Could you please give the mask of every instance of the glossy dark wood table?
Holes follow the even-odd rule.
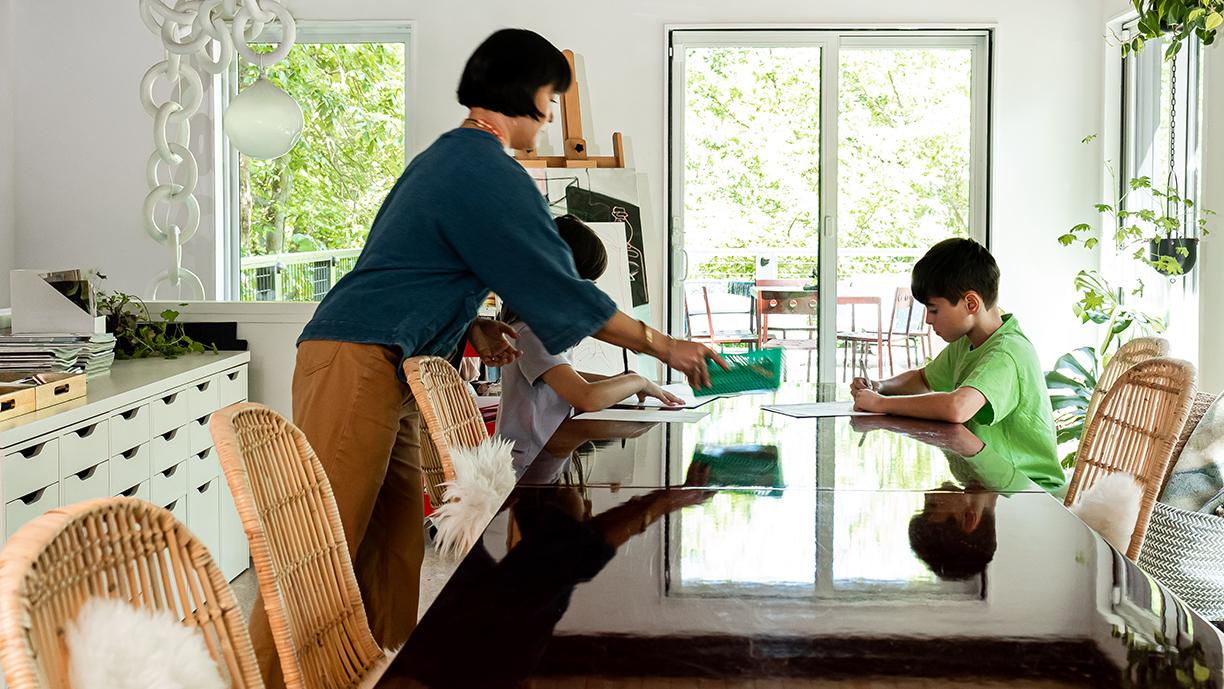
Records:
[[[787,389],[778,393],[718,400],[709,416],[694,425],[652,425],[573,420],[563,423],[539,457],[516,459],[520,483],[441,592],[377,686],[826,686],[866,677],[957,678],[1029,686],[1129,686],[1221,687],[1224,664],[1219,633],[1063,509],[1061,501],[1014,469],[1003,448],[985,448],[964,427],[886,418],[795,419],[760,411],[760,404],[811,398],[812,390]]]

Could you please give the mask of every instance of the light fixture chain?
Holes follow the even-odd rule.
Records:
[[[206,299],[204,285],[197,275],[182,265],[182,246],[194,236],[200,224],[200,206],[195,194],[199,172],[197,162],[190,151],[190,118],[198,112],[203,100],[203,85],[197,66],[208,74],[220,74],[228,69],[236,53],[261,66],[284,59],[296,40],[295,21],[284,4],[275,0],[177,0],[171,7],[162,0],[139,0],[140,19],[163,43],[167,56],[145,73],[139,88],[143,107],[154,119],[154,150],[145,168],[148,189],[142,213],[145,230],[154,240],[169,247],[171,267],[155,276],[147,289],[147,297],[155,299],[163,285],[178,289],[175,298],[182,298],[185,279],[198,299]],[[280,45],[269,54],[255,53],[250,47],[268,25],[278,21],[282,31]],[[170,97],[160,105],[154,99],[154,87],[158,81],[169,82]],[[157,222],[158,205],[165,206],[164,222]],[[170,219],[181,219],[185,212],[186,218],[181,226]],[[191,62],[181,60],[183,56],[194,57]],[[159,172],[164,169],[166,182]]]

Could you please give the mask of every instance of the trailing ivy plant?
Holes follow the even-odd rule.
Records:
[[[105,317],[107,331],[113,333],[116,339],[116,359],[137,359],[157,356],[172,359],[187,353],[201,353],[210,349],[216,354],[217,350],[215,344],[209,347],[188,337],[177,320],[179,312],[172,309],[161,311],[161,321],[155,321],[151,316],[147,306],[139,297],[118,291],[109,292],[99,289],[96,296],[97,314]]]
[[[1167,39],[1168,45],[1165,51],[1165,60],[1170,59],[1179,53],[1186,39],[1193,35],[1205,46],[1213,45],[1217,31],[1224,23],[1224,0],[1133,0],[1134,9],[1139,13],[1138,35],[1122,44],[1122,53],[1124,57],[1130,53],[1142,51],[1147,41]]]
[[[1167,276],[1182,275],[1183,268],[1175,256],[1165,255],[1150,256],[1148,246],[1151,241],[1181,235],[1182,221],[1177,211],[1184,208],[1187,212],[1194,208],[1194,200],[1179,196],[1175,189],[1165,190],[1154,188],[1149,177],[1144,176],[1129,180],[1127,192],[1119,195],[1114,204],[1099,203],[1094,206],[1097,212],[1112,218],[1112,238],[1118,251],[1133,251],[1132,258]],[[1059,237],[1058,241],[1065,246],[1079,243],[1090,250],[1100,242],[1090,223],[1079,223]],[[1164,201],[1156,203],[1157,209],[1126,210],[1124,203],[1128,195],[1144,188],[1154,197]],[[1207,226],[1207,216],[1214,215],[1214,211],[1200,207],[1197,222],[1199,236],[1206,236],[1209,232]],[[1174,250],[1183,257],[1189,253],[1185,247],[1178,247]]]
[[[1108,216],[1112,226],[1108,231],[1103,228],[1099,235],[1110,237],[1118,253],[1130,253],[1134,260],[1147,265],[1166,276],[1177,276],[1184,272],[1176,256],[1160,255],[1153,257],[1149,254],[1149,242],[1170,237],[1184,236],[1182,214],[1195,210],[1195,201],[1179,195],[1176,189],[1161,189],[1154,187],[1150,177],[1142,176],[1129,180],[1126,191],[1116,194],[1112,203],[1100,203],[1093,205],[1097,213]],[[1061,245],[1068,246],[1079,244],[1088,249],[1096,247],[1100,240],[1091,223],[1079,223],[1057,238]],[[1126,202],[1134,193],[1146,193],[1153,196],[1155,208],[1127,209],[1134,206]],[[1197,220],[1198,236],[1208,236],[1208,217],[1215,214],[1213,210],[1199,207]],[[1188,255],[1188,249],[1178,246],[1174,251],[1182,258]],[[1097,139],[1095,134],[1084,138],[1081,143],[1089,143]],[[1113,175],[1113,168],[1107,164],[1108,171]]]

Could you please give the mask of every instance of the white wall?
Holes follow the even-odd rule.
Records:
[[[12,89],[13,75],[15,71],[13,45],[13,8],[11,0],[0,0],[0,309],[9,305],[9,290],[8,271],[15,266],[14,259],[16,251],[14,222],[15,198],[14,190],[14,133]]]
[[[1201,244],[1198,265],[1200,300],[1200,339],[1199,386],[1201,390],[1213,393],[1224,393],[1224,359],[1220,358],[1221,345],[1224,341],[1224,265],[1224,215],[1215,215],[1208,220],[1211,233]],[[1224,48],[1216,46],[1205,51],[1203,120],[1205,124],[1202,146],[1202,172],[1204,205],[1224,214]]]
[[[993,245],[1004,271],[1003,304],[1018,314],[1046,360],[1082,341],[1069,309],[1074,271],[1094,263],[1094,256],[1058,247],[1053,238],[1081,219],[1096,197],[1099,172],[1091,151],[1077,142],[1100,123],[1101,5],[1047,0],[1024,3],[940,0],[920,4],[899,0],[859,3],[715,0],[629,0],[612,4],[580,5],[561,12],[554,2],[475,0],[458,9],[454,4],[409,0],[292,0],[291,7],[300,19],[416,19],[416,83],[410,128],[418,149],[458,123],[463,112],[453,99],[457,79],[467,55],[492,29],[524,25],[577,52],[584,71],[588,117],[585,130],[594,154],[609,153],[611,130],[625,132],[630,163],[648,175],[650,185],[643,204],[652,221],[652,274],[663,276],[663,97],[665,24],[906,24],[996,26],[994,89]],[[158,43],[139,20],[135,3],[74,3],[40,0],[16,0],[15,54],[41,56],[24,64],[15,85],[16,131],[18,262],[22,265],[82,265],[104,269],[116,287],[143,293],[151,276],[166,264],[165,252],[140,231],[139,208],[146,191],[142,171],[151,150],[151,119],[138,104],[137,86],[144,71],[161,57]],[[213,251],[203,233],[188,246],[187,263],[209,282]],[[1032,276],[1038,266],[1046,277],[1035,290]],[[105,37],[106,59],[99,59],[100,37]],[[559,133],[552,131],[551,149],[559,150]],[[662,293],[653,301],[662,309]]]

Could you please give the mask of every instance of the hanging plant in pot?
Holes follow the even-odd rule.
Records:
[[[1197,208],[1198,218],[1191,225],[1194,229],[1192,234],[1186,219],[1196,208],[1194,200],[1180,197],[1175,189],[1154,189],[1150,177],[1143,176],[1129,180],[1127,192],[1118,196],[1113,204],[1097,204],[1094,209],[1112,218],[1114,246],[1119,253],[1130,253],[1135,260],[1148,265],[1164,276],[1173,277],[1186,273],[1195,266],[1200,238],[1207,236],[1207,217],[1215,212],[1205,208]],[[1058,239],[1065,247],[1078,243],[1091,250],[1099,243],[1090,224],[1081,222]],[[1160,210],[1149,208],[1128,209],[1127,198],[1133,193],[1144,192],[1164,201]]]
[[[1206,216],[1213,213],[1208,209],[1200,209],[1197,221],[1197,233],[1191,234],[1188,226],[1195,209],[1194,200],[1178,196],[1175,175],[1170,171],[1168,187],[1164,190],[1151,189],[1150,193],[1156,198],[1164,200],[1164,213],[1156,216],[1153,222],[1155,230],[1165,234],[1149,238],[1146,262],[1163,275],[1174,277],[1189,272],[1196,264],[1200,236],[1207,235]],[[1132,232],[1131,237],[1138,239]]]
[[[1174,276],[1184,274],[1192,270],[1196,263],[1199,237],[1167,237],[1149,240],[1149,262],[1160,267],[1156,269],[1167,275]],[[1172,268],[1172,264],[1176,264],[1176,268]]]
[[[1143,176],[1130,179],[1127,192],[1117,195],[1114,204],[1096,204],[1096,211],[1113,216],[1115,248],[1121,253],[1134,249],[1133,259],[1146,263],[1164,276],[1175,277],[1184,274],[1193,268],[1196,262],[1200,237],[1207,234],[1207,216],[1214,213],[1208,209],[1197,209],[1193,199],[1181,195],[1176,173],[1177,157],[1177,49],[1167,53],[1172,64],[1172,75],[1169,92],[1168,165],[1165,188],[1155,188],[1150,177]],[[1093,248],[1097,242],[1088,223],[1080,223],[1058,239],[1065,246],[1081,241],[1086,248]],[[1178,0],[1164,0],[1159,4],[1162,9],[1178,4]],[[1224,0],[1195,0],[1207,3],[1224,3]],[[1180,48],[1182,42],[1174,41],[1170,48]],[[1145,16],[1151,29],[1155,20]],[[1137,201],[1129,198],[1136,193],[1141,196]],[[1084,138],[1085,143],[1094,139],[1096,135]]]
[[[1143,50],[1146,42],[1154,40],[1168,39],[1168,45],[1165,51],[1165,59],[1171,59],[1179,53],[1185,39],[1194,36],[1206,47],[1214,43],[1218,29],[1224,25],[1224,0],[1133,0],[1133,5],[1139,16],[1137,27],[1138,35],[1122,43],[1122,56]]]

